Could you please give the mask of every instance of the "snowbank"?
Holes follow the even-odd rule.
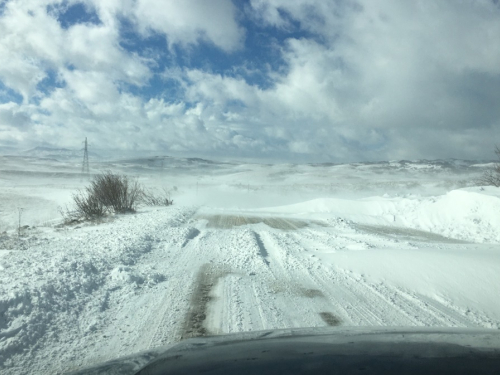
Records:
[[[175,238],[172,234],[178,233],[182,242],[189,234],[187,229],[177,227],[183,222],[186,211],[175,208],[147,212],[141,220],[137,220],[137,215],[125,216],[114,222],[95,227],[69,228],[59,234],[40,234],[38,238],[32,238],[30,249],[23,251],[12,251],[0,258],[0,374],[4,366],[12,373],[25,373],[19,360],[29,350],[34,352],[39,349],[46,349],[61,360],[65,348],[75,348],[89,335],[96,335],[106,323],[109,300],[116,293],[126,296],[144,288],[152,288],[169,277],[150,266],[139,265],[139,261],[157,246],[162,246]],[[64,358],[66,362],[77,362],[79,358]],[[162,232],[162,228],[169,228],[168,233]],[[39,373],[44,373],[44,369],[38,369]]]
[[[499,329],[500,312],[497,295],[497,289],[492,285],[498,285],[500,278],[498,271],[498,250],[496,245],[479,245],[471,251],[471,246],[459,245],[438,247],[421,244],[417,247],[407,244],[397,243],[391,247],[372,249],[368,251],[339,251],[335,253],[330,253],[318,251],[313,254],[324,264],[329,264],[365,277],[373,282],[375,286],[384,283],[400,287],[407,291],[408,297],[412,300],[419,299],[430,306],[429,309],[438,302],[450,308],[450,315],[453,310],[474,321],[478,311],[488,317],[482,319],[481,325],[490,328]]]
[[[384,196],[353,200],[330,198],[317,199],[297,204],[280,207],[272,208],[274,212],[302,214],[327,214],[342,217],[357,223],[405,227],[433,232],[448,237],[475,242],[500,242],[500,198],[496,188],[470,188],[451,191],[444,195],[435,197],[392,197]]]

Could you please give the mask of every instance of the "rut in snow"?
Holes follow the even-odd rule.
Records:
[[[269,266],[270,263],[268,259],[269,255],[261,238],[259,234],[255,232],[254,233],[255,239],[259,249],[259,253],[264,259],[265,264]]]
[[[195,288],[191,297],[190,307],[184,321],[183,329],[181,335],[181,339],[206,336],[211,334],[204,324],[207,317],[207,313],[208,305],[212,298],[210,294],[213,288],[217,283],[220,278],[226,276],[229,272],[217,268],[210,264],[203,264],[199,270],[195,282]]]
[[[196,218],[207,220],[207,228],[228,229],[245,225],[262,223],[272,228],[282,230],[294,230],[306,227],[312,224],[324,226],[324,223],[313,221],[308,221],[293,219],[278,217],[241,216],[239,215],[201,215]]]

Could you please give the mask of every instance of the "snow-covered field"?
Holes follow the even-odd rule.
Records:
[[[487,165],[463,161],[410,161],[329,165],[272,165],[210,162],[205,160],[156,157],[92,163],[93,171],[111,170],[137,177],[147,187],[172,189],[173,207],[142,208],[135,214],[111,217],[100,223],[60,226],[59,207],[71,203],[71,194],[89,182],[81,178],[79,159],[29,156],[0,156],[0,374],[57,374],[191,337],[276,328],[341,326],[442,326],[500,328],[500,245],[500,189],[475,186],[475,181]],[[18,237],[19,218],[23,232]]]

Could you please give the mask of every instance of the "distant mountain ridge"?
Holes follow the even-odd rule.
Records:
[[[65,159],[63,160],[72,159],[79,159],[83,158],[83,148],[79,150],[70,149],[62,148],[55,148],[49,147],[39,146],[34,148],[27,150],[21,152],[20,155],[33,157],[53,159]],[[89,150],[89,155],[96,156],[96,154]]]
[[[466,160],[450,158],[450,159],[418,159],[410,160],[406,159],[382,161],[384,160],[375,161],[347,162],[341,163],[332,162],[314,163],[291,163],[291,165],[308,165],[312,167],[338,167],[343,166],[348,168],[402,170],[426,170],[430,171],[449,170],[462,170],[470,168],[485,168],[498,161],[495,160]],[[161,167],[192,168],[197,166],[202,167],[213,167],[225,165],[254,164],[262,164],[271,165],[267,162],[259,163],[255,161],[250,163],[243,161],[219,161],[206,158],[192,157],[180,157],[157,154],[146,155],[139,153],[134,156],[134,152],[123,152],[120,156],[120,152],[109,150],[99,150],[98,154],[89,147],[89,156],[103,162],[106,160],[111,163],[142,165],[154,168]],[[78,149],[59,148],[43,146],[39,146],[31,149],[13,153],[21,156],[44,159],[69,160],[78,160],[83,159],[83,149]],[[278,162],[274,165],[287,164]]]
[[[348,162],[346,163],[309,163],[313,166],[339,166],[341,165],[357,167],[381,167],[403,169],[459,169],[479,165],[497,162],[492,160],[469,160],[455,159],[449,158],[451,159],[433,159],[435,160],[423,159],[409,160],[403,159],[399,160],[379,161]]]

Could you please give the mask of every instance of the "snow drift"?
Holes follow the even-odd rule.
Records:
[[[405,227],[433,232],[447,237],[476,242],[500,242],[500,194],[496,188],[470,188],[450,191],[444,195],[433,197],[420,197],[416,196],[400,197],[379,196],[355,200],[328,198],[317,199],[297,204],[272,208],[273,212],[305,215],[310,214],[325,214],[338,216],[359,223]]]

